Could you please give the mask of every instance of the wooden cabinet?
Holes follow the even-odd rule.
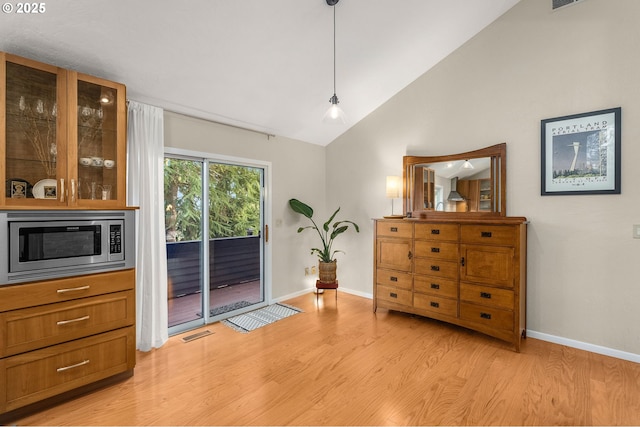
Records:
[[[0,52],[0,173],[4,185],[0,185],[0,206],[22,208],[123,208],[126,204],[126,97],[124,85]]]
[[[121,271],[0,287],[0,414],[15,410],[22,407],[133,369],[135,364],[135,269]]]
[[[519,352],[521,339],[526,333],[526,218],[502,217],[493,219],[376,220],[374,284],[374,312],[379,307],[422,315],[476,330],[512,343]],[[395,237],[389,230],[397,230]]]

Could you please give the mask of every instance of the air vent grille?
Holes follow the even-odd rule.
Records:
[[[580,2],[584,0],[552,0],[552,10],[554,10],[574,4],[575,4]]]

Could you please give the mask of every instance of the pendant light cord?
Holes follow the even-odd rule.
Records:
[[[333,69],[334,91],[334,97],[337,92],[336,91],[336,9],[336,5],[333,5]]]

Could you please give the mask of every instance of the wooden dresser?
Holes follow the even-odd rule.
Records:
[[[374,277],[374,311],[381,308],[411,313],[436,319],[461,326],[510,342],[519,352],[521,339],[526,335],[526,219],[521,217],[501,217],[493,219],[435,219],[431,220],[411,219],[390,220],[384,219],[375,220]]]
[[[122,373],[132,372],[135,364],[135,269],[14,285],[0,286],[0,414],[73,390]]]

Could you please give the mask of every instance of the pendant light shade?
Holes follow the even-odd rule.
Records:
[[[336,51],[336,36],[335,38],[336,31],[335,6],[339,0],[325,0],[328,5],[333,7],[333,72],[334,92],[333,96],[329,100],[331,105],[323,117],[323,122],[330,124],[346,124],[346,117],[342,109],[338,106],[339,102],[336,92]]]

